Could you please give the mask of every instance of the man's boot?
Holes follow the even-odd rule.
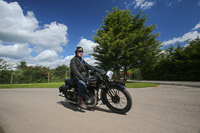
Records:
[[[80,108],[85,109],[86,111],[87,107],[84,101],[82,100],[80,100],[79,103]]]

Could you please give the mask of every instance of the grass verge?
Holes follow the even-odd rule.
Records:
[[[60,82],[56,83],[39,83],[23,84],[6,84],[0,85],[0,89],[5,88],[57,88],[64,84],[64,82]],[[148,83],[126,83],[126,88],[139,88],[152,87],[156,87],[157,85],[158,84]]]
[[[156,87],[157,85],[158,84],[150,83],[139,83],[135,82],[137,83],[126,83],[126,88],[141,88],[152,87]]]
[[[59,82],[57,83],[37,83],[23,84],[6,84],[0,85],[0,88],[57,88],[64,84],[64,82]]]

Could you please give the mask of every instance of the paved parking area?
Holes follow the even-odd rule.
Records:
[[[68,132],[72,133],[76,133],[80,132],[85,133],[100,133],[104,132],[111,133],[180,133],[200,133],[200,88],[196,87],[164,85],[161,85],[157,87],[145,88],[130,88],[128,90],[132,96],[133,102],[133,108],[126,115],[122,115],[113,113],[104,105],[99,105],[92,110],[82,110],[65,102],[64,97],[59,96],[58,89],[54,88],[38,89],[39,88],[29,89],[0,89],[0,125],[6,133],[64,133]]]

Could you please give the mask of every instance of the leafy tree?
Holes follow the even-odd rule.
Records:
[[[0,70],[8,70],[9,66],[9,64],[5,61],[2,59],[0,59]]]
[[[199,81],[200,79],[200,51],[199,53],[200,47],[200,39],[198,38],[196,38],[196,39],[189,42],[188,42],[187,46],[183,47],[182,48],[178,43],[176,48],[172,47],[169,48],[165,50],[165,52],[160,55],[160,61],[157,65],[152,73],[152,75],[148,77],[149,79],[166,80],[178,80],[185,81],[183,80],[192,81]]]
[[[121,10],[114,6],[112,13],[107,11],[107,16],[103,20],[103,25],[97,31],[97,35],[93,36],[95,42],[99,44],[94,49],[94,54],[92,54],[99,62],[98,64],[104,69],[112,69],[119,74],[119,70],[123,69],[124,73],[124,76],[126,76],[128,70],[136,67],[140,67],[147,72],[151,68],[155,66],[156,58],[159,52],[159,48],[160,44],[155,38],[159,35],[152,33],[156,26],[154,25],[145,25],[147,18],[146,16],[142,16],[141,12],[135,16],[131,14],[130,10]]]
[[[47,82],[48,80],[48,72],[50,71],[49,68],[44,67],[40,66],[27,66],[26,69],[22,70],[19,70],[15,72],[14,81],[16,83],[36,83]]]
[[[66,72],[68,72],[69,72],[70,68],[65,65],[60,65],[56,67],[53,73],[56,79],[57,77],[58,80],[62,80],[66,78]],[[70,73],[68,73],[68,74],[69,74]]]
[[[5,61],[2,59],[0,59],[0,84],[10,83],[11,70],[10,72],[9,68],[9,64]]]
[[[27,62],[25,61],[20,61],[16,68],[19,70],[23,70],[27,68]]]

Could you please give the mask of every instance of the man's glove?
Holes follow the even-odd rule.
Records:
[[[103,75],[107,74],[106,73],[106,71],[102,70],[101,73]]]

